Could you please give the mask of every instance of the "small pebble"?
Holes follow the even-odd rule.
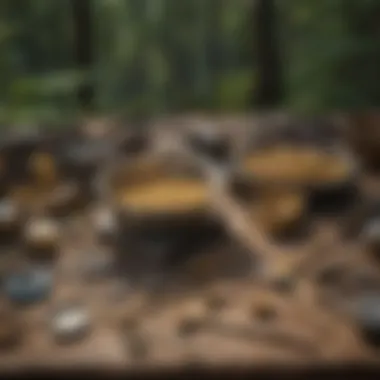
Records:
[[[27,224],[24,236],[27,244],[30,248],[39,250],[40,249],[44,250],[47,249],[53,249],[57,248],[59,237],[59,226],[54,220],[46,219],[35,219],[37,220],[32,220]]]
[[[362,232],[363,236],[364,236],[371,239],[376,239],[380,241],[380,218],[376,218],[374,219],[369,221],[364,227]]]
[[[13,274],[4,279],[3,285],[5,293],[10,300],[16,303],[23,304],[33,304],[44,300],[48,298],[51,292],[53,285],[53,275],[50,269],[42,267],[40,268],[33,268],[21,271]]]
[[[1,240],[7,242],[14,237],[14,233],[18,230],[20,219],[20,213],[18,208],[16,204],[10,200],[6,199],[1,201],[0,202],[0,226]]]
[[[8,199],[7,199],[0,201],[0,223],[3,224],[13,223],[18,220],[19,213],[17,208],[14,202]]]
[[[361,233],[361,237],[362,239],[366,244],[376,255],[380,257],[380,219],[375,219],[373,220],[368,222],[364,227]]]
[[[117,219],[114,213],[110,209],[104,208],[96,210],[94,214],[94,218],[95,228],[98,235],[101,240],[108,241],[114,237],[118,226]]]
[[[59,309],[55,312],[51,321],[51,327],[54,337],[59,344],[68,344],[77,342],[85,338],[89,334],[91,325],[88,311],[79,305],[69,305]]]
[[[355,303],[352,312],[355,319],[362,333],[363,337],[368,344],[375,347],[380,347],[380,294],[372,294],[360,297]]]

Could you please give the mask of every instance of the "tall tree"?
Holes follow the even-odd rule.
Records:
[[[254,56],[257,66],[257,76],[256,85],[254,88],[254,104],[263,107],[269,107],[276,106],[282,101],[284,94],[283,76],[282,67],[281,56],[279,48],[279,35],[275,0],[257,0],[253,2],[253,36]]]
[[[91,0],[71,0],[73,16],[74,38],[74,53],[77,67],[88,75],[93,66],[94,56],[92,35],[93,37],[93,32],[91,12],[91,6],[92,8]],[[83,83],[80,83],[78,87],[78,99],[80,107],[86,110],[91,109],[93,105],[94,95],[94,90],[93,83],[87,80]]]
[[[341,86],[343,89],[345,84],[349,84],[349,93],[353,95],[342,105],[348,108],[357,107],[377,107],[380,101],[380,89],[378,84],[380,80],[380,71],[379,73],[380,59],[379,41],[380,35],[379,21],[380,13],[380,5],[379,1],[373,0],[358,2],[351,0],[341,1],[341,8],[345,27],[346,37],[350,42],[350,48],[346,54],[341,56],[336,75],[341,81]]]

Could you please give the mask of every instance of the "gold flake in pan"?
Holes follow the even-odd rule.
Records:
[[[166,212],[189,211],[202,208],[206,205],[207,199],[207,189],[205,185],[199,181],[188,179],[163,179],[144,184],[131,186],[123,190],[121,196],[121,202],[123,206],[134,211],[149,212]]]
[[[178,172],[174,173],[170,171],[176,163],[158,159],[159,160],[143,160],[128,168],[119,174],[119,178],[114,178],[113,185],[119,203],[123,208],[137,212],[147,213],[166,212],[186,212],[201,209],[206,206],[208,195],[207,187],[200,179],[187,177]]]
[[[245,160],[243,164],[243,168],[245,172],[253,175],[260,180],[267,181],[273,181],[299,183],[307,185],[315,185],[338,182],[346,180],[350,173],[350,167],[343,159],[331,154],[321,152],[315,149],[284,146],[280,146],[251,154]]]

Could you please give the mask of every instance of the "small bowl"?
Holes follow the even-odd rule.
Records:
[[[308,196],[309,210],[313,213],[326,212],[326,213],[344,210],[358,197],[357,180],[360,169],[356,163],[349,155],[338,152],[327,152],[322,149],[304,146],[300,147],[280,146],[262,150],[252,154],[245,168],[238,168],[238,174],[259,187],[287,187],[307,192]],[[255,162],[255,155],[258,160]],[[337,163],[334,167],[333,163]]]
[[[309,189],[317,188],[321,186],[333,186],[345,182],[357,173],[354,161],[349,159],[341,154],[333,152],[325,152],[320,149],[312,148],[306,146],[300,147],[296,147],[289,145],[281,145],[273,147],[259,150],[252,153],[248,156],[242,157],[238,170],[245,177],[252,178],[259,184],[263,184],[285,186],[285,185],[303,187]],[[344,167],[336,166],[332,166],[333,161],[339,159]],[[329,171],[325,170],[329,167]]]
[[[120,209],[139,218],[146,216],[152,216],[153,218],[166,215],[171,216],[198,213],[207,209],[208,199],[208,190],[207,185],[200,176],[195,174],[191,167],[187,165],[179,159],[166,157],[145,157],[139,160],[134,160],[130,161],[116,180],[112,186]]]
[[[5,198],[0,201],[0,239],[2,244],[13,243],[17,241],[20,235],[21,228],[23,221],[23,216],[18,204],[10,199]]]

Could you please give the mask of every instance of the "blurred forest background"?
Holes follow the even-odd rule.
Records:
[[[333,108],[369,107],[380,104],[380,0],[54,0],[0,0],[0,122],[30,123],[36,121],[69,120],[84,111],[99,113],[122,111],[132,115],[188,110],[244,111],[261,107],[286,107],[302,113]]]

